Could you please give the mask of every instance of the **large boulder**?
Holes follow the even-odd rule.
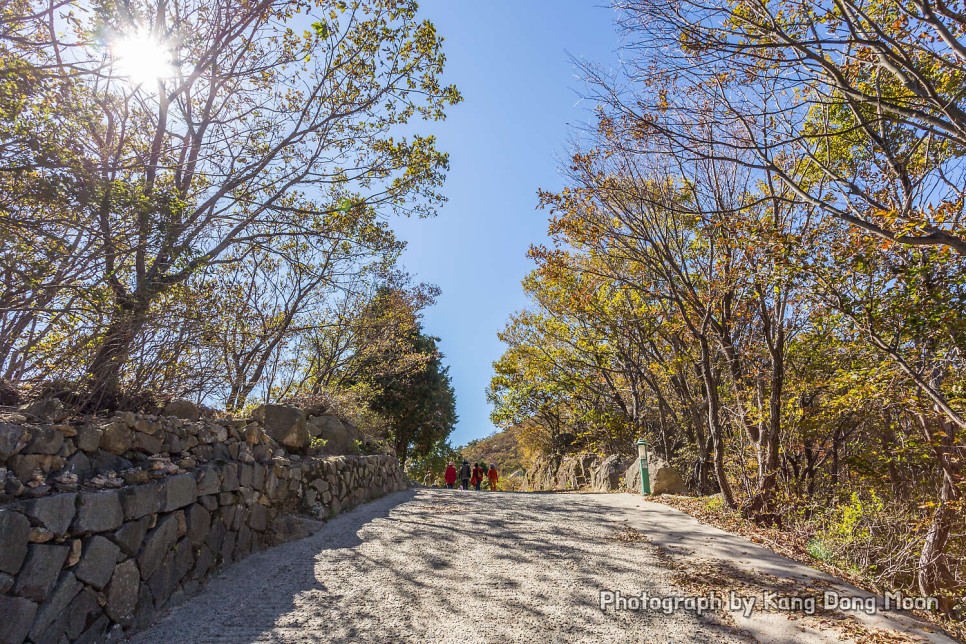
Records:
[[[59,470],[64,466],[65,460],[61,456],[42,454],[19,454],[11,457],[8,461],[8,466],[14,473],[20,481],[25,482],[40,476],[45,476],[50,473]]]
[[[162,416],[173,416],[184,420],[195,421],[199,419],[201,411],[197,405],[189,400],[181,399],[174,399],[166,404],[161,413]]]
[[[0,547],[0,571],[14,575],[20,570],[21,565],[27,554],[30,524],[27,518],[20,514],[11,510],[0,510]]]
[[[148,535],[143,547],[137,557],[142,579],[149,579],[159,568],[165,556],[177,541],[179,529],[178,513],[172,513],[165,516],[158,521],[157,525]]]
[[[30,642],[57,642],[62,641],[62,636],[68,626],[67,622],[70,618],[70,613],[67,609],[83,588],[83,584],[78,581],[72,573],[67,572],[60,577],[54,590],[39,607],[28,635]]]
[[[78,449],[87,452],[93,452],[98,450],[103,431],[99,428],[92,425],[84,425],[78,429],[76,440]]]
[[[123,625],[127,625],[134,619],[140,583],[140,575],[134,560],[130,559],[117,565],[114,569],[107,589],[105,611],[110,618]]]
[[[20,407],[20,411],[46,421],[60,422],[69,416],[69,410],[65,409],[62,401],[56,398],[48,398],[31,402]]]
[[[263,405],[256,410],[256,417],[262,420],[266,433],[273,439],[290,450],[302,450],[309,446],[311,439],[308,430],[305,415],[301,409],[288,405]]]
[[[525,485],[526,489],[538,491],[545,490],[569,490],[593,487],[594,472],[600,461],[600,456],[590,453],[584,453],[558,457],[549,457],[540,460],[531,468],[527,471]]]
[[[527,470],[525,480],[524,486],[526,490],[534,491],[551,490],[555,489],[556,483],[556,474],[561,462],[559,458],[548,457],[543,459],[539,459],[534,465]]]
[[[56,582],[70,549],[67,545],[52,545],[30,544],[28,554],[18,575],[16,583],[13,589],[14,594],[36,601],[40,602],[46,599]]]
[[[0,461],[5,461],[25,448],[32,441],[32,436],[27,429],[21,426],[13,424],[0,422]]]
[[[75,577],[101,590],[110,580],[121,549],[110,540],[100,535],[95,535],[86,539],[82,557],[74,570]]]
[[[161,509],[162,512],[170,512],[195,502],[197,498],[197,486],[195,475],[191,473],[186,473],[165,478],[162,483],[164,499]]]
[[[676,468],[659,458],[651,456],[648,461],[648,467],[651,495],[672,494],[687,494],[688,490],[686,482]],[[633,458],[625,473],[625,484],[628,491],[639,493],[641,488],[640,473],[638,459]]]
[[[20,395],[18,391],[15,387],[5,380],[0,379],[0,405],[7,406],[17,406],[20,402]]]
[[[122,455],[131,449],[133,437],[131,431],[123,421],[119,420],[115,420],[101,428],[102,432],[100,436],[99,444],[99,448],[111,454],[118,455]]]
[[[585,488],[590,485],[592,478],[592,470],[601,458],[595,454],[576,454],[562,459],[556,473],[556,489],[568,490]]]
[[[78,533],[102,532],[116,529],[122,525],[124,516],[118,490],[96,492],[87,492],[80,494],[77,498],[76,515],[71,526],[71,532]]]
[[[620,490],[624,484],[624,478],[630,462],[636,463],[636,459],[618,455],[610,455],[591,468],[591,479],[590,486],[594,491],[607,492]]]
[[[3,625],[3,641],[20,642],[26,638],[38,608],[37,604],[25,598],[0,595],[0,621]]]
[[[23,453],[34,454],[54,455],[59,453],[64,441],[64,434],[48,426],[36,427],[31,429],[32,439],[25,449]]]
[[[652,494],[657,495],[663,494],[682,495],[688,494],[688,489],[687,484],[678,470],[665,464],[663,467],[658,468],[656,472],[652,475],[651,482]]]
[[[25,506],[26,514],[58,537],[65,536],[75,515],[76,493],[65,493],[52,495],[28,501]]]
[[[309,418],[307,422],[309,434],[313,437],[327,441],[322,449],[327,454],[333,455],[358,454],[358,449],[356,441],[360,440],[360,433],[354,426],[333,415],[322,415]]]

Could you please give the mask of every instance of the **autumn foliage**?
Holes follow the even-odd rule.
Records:
[[[966,22],[956,5],[917,2],[825,3],[787,0],[697,3],[630,0],[618,3],[626,45],[619,74],[584,65],[588,96],[598,103],[596,126],[579,132],[562,191],[542,193],[551,242],[530,251],[536,267],[524,283],[532,304],[512,318],[501,336],[508,348],[496,365],[491,390],[497,423],[538,425],[545,454],[577,449],[630,453],[638,436],[685,472],[695,495],[719,494],[723,504],[760,523],[812,536],[812,554],[852,568],[876,584],[941,597],[942,610],[962,617],[966,582],[963,498],[966,419],[966,293],[964,287],[964,62]]]
[[[184,396],[240,413],[255,404],[326,392],[334,399],[353,399],[379,419],[404,455],[416,440],[403,434],[391,397],[403,389],[432,391],[436,408],[427,437],[452,430],[452,391],[433,338],[421,333],[418,313],[432,301],[433,288],[412,285],[397,261],[404,245],[392,232],[391,216],[431,216],[444,198],[439,192],[449,160],[419,128],[462,100],[455,86],[444,85],[442,39],[412,0],[264,0],[114,1],[14,0],[0,4],[0,378],[31,395],[56,395],[84,411],[139,407],[157,397]],[[386,308],[387,292],[395,295],[400,305]],[[378,323],[364,317],[376,309],[383,311]],[[396,354],[384,349],[398,340]]]

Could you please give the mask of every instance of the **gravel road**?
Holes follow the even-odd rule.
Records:
[[[518,494],[419,489],[396,493],[334,518],[313,536],[253,555],[212,580],[202,592],[135,637],[135,642],[315,642],[319,641],[438,642],[692,642],[950,641],[904,615],[818,610],[815,615],[766,607],[763,593],[839,592],[860,594],[827,576],[782,558],[740,538],[703,525],[677,510],[627,494]],[[600,610],[600,591],[662,598],[705,596],[714,591],[725,603],[699,615],[696,610]],[[756,598],[760,607],[748,616],[728,609],[728,590]]]

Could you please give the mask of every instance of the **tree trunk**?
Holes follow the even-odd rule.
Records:
[[[700,442],[696,446],[698,452],[694,462],[691,482],[693,487],[698,495],[704,495],[710,493],[712,489],[709,475],[713,465],[710,455],[713,449],[713,443],[710,438],[705,442]]]
[[[713,458],[715,475],[724,500],[729,507],[733,509],[737,507],[733,492],[728,481],[724,463],[725,449],[723,431],[720,421],[717,385],[717,380],[714,375],[711,363],[711,353],[706,340],[702,336],[699,340],[702,352],[701,370],[706,391],[709,432],[713,445]]]
[[[942,595],[944,590],[951,591],[954,580],[948,566],[946,549],[955,513],[948,503],[955,492],[945,474],[940,501],[933,514],[932,520],[922,547],[917,574],[917,581],[920,592],[924,597],[938,596],[940,609],[943,613],[948,613],[955,603],[954,598]]]
[[[834,501],[837,497],[839,484],[840,458],[840,447],[842,442],[841,433],[841,429],[837,424],[833,431],[832,442],[832,459],[830,477],[830,501]]]
[[[131,298],[118,305],[114,316],[101,339],[100,345],[97,350],[87,369],[88,377],[88,385],[84,407],[93,410],[108,408],[116,408],[121,401],[119,388],[121,372],[130,355],[132,342],[146,322],[150,303],[142,299]]]
[[[395,447],[396,455],[400,462],[400,466],[404,468],[408,455],[409,448],[408,441],[403,438],[398,438],[395,442]]]
[[[712,433],[712,439],[714,443],[714,469],[717,481],[724,500],[729,507],[733,509],[737,507],[733,492],[727,478],[726,471],[724,465],[724,458],[725,450],[722,431],[719,425]]]
[[[231,386],[229,395],[226,400],[225,407],[226,412],[231,413],[237,413],[241,411],[255,387],[255,383],[246,382],[241,384],[233,383]]]
[[[939,607],[942,612],[948,614],[956,603],[953,593],[955,581],[949,567],[949,555],[947,548],[950,534],[957,519],[961,521],[959,503],[961,496],[955,482],[961,481],[961,466],[962,450],[958,446],[956,425],[940,416],[942,439],[932,434],[926,417],[919,416],[925,436],[933,443],[939,474],[942,478],[939,501],[935,510],[922,547],[917,574],[917,582],[922,596],[936,596],[939,600]]]
[[[760,467],[757,491],[746,507],[745,514],[759,523],[774,524],[780,523],[780,517],[775,513],[774,493],[777,485],[780,463],[781,411],[782,394],[784,382],[784,357],[782,349],[771,350],[772,362],[772,373],[769,398],[769,417],[767,427],[760,434],[761,443],[757,444]]]
[[[894,459],[889,459],[886,463],[887,471],[894,496],[899,499],[905,499],[908,497],[905,480]],[[893,427],[893,422],[892,414],[886,411],[883,415],[883,427],[880,437],[880,443],[883,454],[890,454],[895,452],[896,446],[896,439]]]

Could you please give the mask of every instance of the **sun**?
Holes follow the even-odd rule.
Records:
[[[110,49],[116,73],[136,85],[152,86],[175,75],[176,70],[171,49],[148,32],[140,32],[117,37],[110,42]]]

